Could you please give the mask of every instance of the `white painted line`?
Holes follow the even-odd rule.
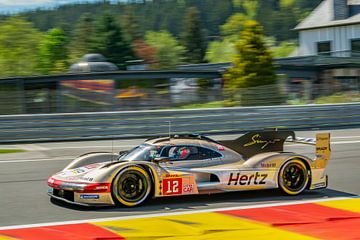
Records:
[[[346,141],[334,142],[330,143],[336,145],[347,144],[356,143],[360,143],[360,140],[356,141]]]
[[[65,149],[83,149],[100,148],[105,148],[103,149],[110,148],[110,149],[112,148],[111,143],[110,145],[102,146],[96,145],[98,146],[58,146],[52,147],[53,146],[46,147],[50,150]],[[132,145],[123,145],[115,146],[115,144],[114,143],[114,148],[131,148],[137,145],[139,145],[135,143]]]
[[[38,162],[55,161],[63,161],[70,160],[74,159],[70,157],[68,158],[55,158],[39,159],[32,159],[16,160],[7,160],[1,161],[0,159],[0,164],[5,163],[21,163],[34,162]]]
[[[25,145],[13,145],[16,147],[20,149],[22,149],[28,151],[45,151],[50,149],[47,148],[39,145],[33,144],[27,144]]]
[[[354,138],[360,138],[360,136],[340,136],[338,137],[331,137],[331,139],[346,139],[351,138],[349,139]]]
[[[44,223],[19,225],[9,226],[0,227],[0,230],[20,229],[24,228],[39,227],[49,226],[64,225],[86,223],[93,223],[107,221],[127,220],[134,219],[149,218],[169,216],[184,215],[191,214],[212,212],[237,210],[246,209],[251,209],[267,207],[272,207],[301,204],[323,202],[339,200],[345,200],[349,199],[358,198],[358,196],[353,197],[338,197],[322,199],[304,200],[293,201],[289,201],[277,203],[271,203],[252,205],[236,207],[229,207],[208,209],[173,212],[161,213],[147,214],[127,216],[118,217],[102,218],[82,220],[65,221]]]

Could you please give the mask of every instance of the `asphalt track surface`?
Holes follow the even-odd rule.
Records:
[[[129,216],[159,213],[169,213],[183,211],[189,211],[242,206],[304,200],[312,200],[360,195],[360,129],[350,129],[346,130],[336,130],[330,131],[332,135],[332,158],[328,166],[329,184],[329,189],[306,192],[297,197],[285,196],[274,190],[246,192],[239,192],[220,194],[153,199],[142,206],[134,208],[117,208],[113,207],[97,208],[78,207],[58,202],[51,202],[46,194],[47,188],[46,181],[48,176],[60,170],[70,162],[74,157],[87,152],[100,151],[118,151],[128,149],[142,142],[144,139],[128,140],[73,142],[33,144],[21,145],[4,145],[0,148],[20,148],[28,150],[24,153],[0,155],[0,227],[16,225],[53,222],[88,219]],[[313,154],[313,148],[295,145],[287,149],[305,154]],[[299,137],[315,137],[315,131],[310,132],[296,132]],[[215,139],[231,139],[237,137],[232,135],[214,136]]]

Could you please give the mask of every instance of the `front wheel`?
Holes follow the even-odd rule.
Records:
[[[309,181],[309,176],[308,171],[304,163],[300,160],[296,159],[292,159],[292,160],[287,161],[282,167],[279,174],[278,180],[279,184],[279,188],[285,193],[289,195],[297,195],[304,191]]]
[[[142,168],[138,166],[131,166],[121,170],[116,176],[113,181],[112,188],[112,194],[115,202],[125,206],[130,207],[136,206],[144,202],[148,197],[151,191],[151,179],[148,173]]]

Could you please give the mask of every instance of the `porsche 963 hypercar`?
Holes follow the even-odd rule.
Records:
[[[149,139],[142,144],[128,151],[120,152],[119,154],[103,152],[87,153],[75,159],[61,171],[48,178],[49,195],[53,198],[75,204],[100,206],[107,205],[121,205],[129,207],[137,206],[149,198],[198,194],[206,194],[232,191],[270,189],[278,188],[283,192],[290,195],[297,195],[307,189],[311,190],[327,187],[327,177],[325,169],[330,157],[330,133],[318,133],[315,139],[296,138],[294,132],[288,131],[265,130],[246,133],[235,140],[217,141],[207,137],[193,134],[172,136]],[[284,142],[315,145],[315,159],[292,152],[284,152]]]

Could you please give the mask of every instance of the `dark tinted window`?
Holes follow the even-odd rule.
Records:
[[[172,146],[164,148],[161,154],[161,156],[165,157],[169,157],[175,160],[200,160],[223,157],[223,156],[219,153],[210,149],[199,147],[190,146],[186,146],[182,145],[183,146]]]
[[[222,156],[221,154],[217,152],[210,149],[198,147],[200,148],[198,148],[199,152],[199,159],[205,159],[218,158]]]
[[[354,39],[352,40],[351,41],[351,48],[352,52],[359,53],[360,53],[360,39]]]
[[[331,50],[331,45],[330,41],[326,41],[328,42],[318,42],[317,45],[317,50],[318,54],[330,54]]]

